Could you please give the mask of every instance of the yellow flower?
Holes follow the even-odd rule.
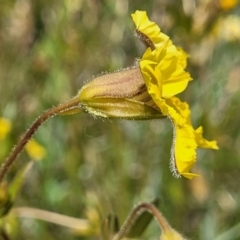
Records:
[[[238,4],[238,0],[219,0],[219,4],[221,8],[225,10],[229,10],[235,8],[237,5]]]
[[[158,26],[153,22],[149,21],[146,12],[140,11],[136,11],[132,16],[134,22],[137,28],[137,32],[142,39],[149,47],[144,54],[142,58],[139,62],[140,67],[148,92],[161,111],[163,115],[171,119],[174,127],[174,137],[171,155],[171,169],[175,176],[183,176],[190,179],[198,175],[189,172],[196,161],[196,151],[197,147],[218,149],[216,141],[208,141],[202,137],[202,128],[194,129],[191,123],[190,116],[190,112],[188,104],[179,100],[175,95],[184,91],[187,86],[189,81],[192,80],[189,73],[184,70],[187,64],[187,54],[181,49],[176,47],[172,42],[167,35],[163,34]]]
[[[4,118],[0,118],[0,141],[5,139],[6,135],[8,134],[11,129],[12,124],[11,123],[8,119]]]
[[[163,34],[158,26],[153,22],[149,21],[146,12],[141,11],[137,11],[131,15],[136,26],[136,31],[140,38],[148,47],[142,58],[134,67],[122,70],[109,74],[105,74],[97,77],[83,86],[79,92],[77,97],[83,109],[95,116],[107,118],[140,119],[147,119],[167,117],[172,121],[174,128],[174,139],[171,154],[171,169],[175,176],[182,176],[190,178],[198,175],[189,172],[196,161],[196,151],[197,147],[218,149],[216,141],[208,141],[202,137],[202,128],[194,129],[191,123],[189,107],[187,103],[181,101],[175,96],[185,90],[188,84],[192,79],[189,73],[185,69],[187,65],[187,54],[181,49],[175,46],[167,35]]]
[[[46,153],[46,152],[45,148],[40,145],[36,140],[32,139],[26,144],[25,149],[26,151],[30,157],[31,158],[35,160],[40,160],[45,157]]]

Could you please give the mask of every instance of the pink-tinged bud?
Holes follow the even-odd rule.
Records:
[[[162,118],[163,116],[161,112],[157,106],[156,106],[151,97],[148,93],[139,66],[133,68],[121,70],[116,72],[99,76],[94,79],[82,87],[78,95],[78,97],[83,108],[88,112],[96,116],[107,118],[137,119],[145,119]]]

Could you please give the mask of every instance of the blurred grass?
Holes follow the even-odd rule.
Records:
[[[43,209],[78,218],[85,218],[87,209],[96,209],[102,219],[110,213],[116,213],[122,223],[134,205],[141,201],[152,201],[155,197],[160,197],[160,208],[173,227],[192,239],[212,239],[240,223],[240,194],[239,190],[240,172],[240,130],[239,126],[240,112],[240,47],[239,38],[224,38],[217,21],[231,15],[240,16],[239,6],[229,11],[224,11],[210,4],[206,7],[203,1],[132,1],[88,0],[58,1],[2,0],[0,11],[0,115],[10,119],[13,124],[12,132],[0,147],[0,155],[3,160],[21,134],[27,129],[35,118],[45,110],[74,96],[84,83],[94,75],[130,66],[145,51],[143,46],[134,36],[134,28],[130,14],[137,10],[146,10],[150,18],[158,23],[162,30],[171,37],[176,44],[183,47],[190,55],[188,69],[194,79],[181,97],[190,103],[194,125],[203,125],[207,139],[217,139],[220,148],[218,152],[203,150],[199,151],[198,162],[194,170],[201,173],[202,177],[191,181],[184,179],[175,179],[170,172],[169,163],[172,135],[171,124],[166,120],[138,121],[140,122],[98,120],[84,113],[70,116],[56,117],[44,124],[36,135],[36,139],[46,148],[47,154],[44,160],[35,164],[15,202],[15,206],[27,206]],[[7,230],[15,239],[98,239],[98,237],[85,238],[62,227],[48,223],[27,219],[5,219],[13,222]],[[13,167],[8,176],[9,181],[15,176],[17,171],[30,160],[24,152]],[[159,232],[157,225],[152,224],[143,239],[155,239]],[[209,16],[209,22],[200,22]],[[233,235],[228,239],[239,239]]]

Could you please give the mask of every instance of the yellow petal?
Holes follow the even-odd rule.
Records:
[[[196,161],[196,151],[197,145],[194,136],[194,130],[191,126],[186,124],[182,127],[176,124],[173,119],[175,131],[172,150],[171,152],[172,170],[175,175],[179,174],[185,177],[190,178],[194,177],[196,174],[189,173],[189,172],[193,166]]]
[[[198,175],[189,172],[193,166],[196,160],[196,154],[197,144],[195,140],[195,132],[193,128],[189,123],[189,118],[190,112],[189,108],[187,104],[182,102],[176,98],[171,98],[167,100],[159,99],[156,103],[161,110],[163,114],[168,115],[171,120],[173,124],[174,130],[174,136],[173,143],[171,151],[171,160],[170,167],[171,165],[171,170],[175,176],[179,177],[181,175],[188,178],[192,178]]]
[[[238,0],[219,0],[219,4],[221,8],[225,10],[229,10],[237,6],[238,2]]]
[[[185,54],[183,51],[179,51],[176,47],[174,52],[168,52],[168,49],[159,48],[153,51],[149,47],[140,61],[140,65],[144,80],[149,89],[151,85],[155,85],[159,87],[159,90],[155,90],[158,92],[157,95],[162,98],[168,98],[173,96],[185,90],[188,84],[191,79],[190,74],[184,70],[183,65],[184,65],[183,60],[184,57],[186,62],[186,56],[181,56]]]
[[[144,34],[147,38],[151,40],[154,45],[156,49],[152,51],[149,47],[140,61],[140,65],[141,69],[145,82],[149,89],[154,87],[150,85],[152,84],[159,87],[159,90],[156,94],[157,96],[165,98],[169,98],[185,90],[188,84],[191,79],[190,74],[184,70],[187,64],[187,54],[181,49],[174,46],[168,36],[162,33],[161,32],[159,27],[153,22],[149,21],[146,12],[140,11],[136,11],[132,16],[134,22],[136,26],[137,30]]]
[[[187,86],[189,81],[192,80],[192,79],[189,73],[184,70],[186,64],[187,54],[184,52],[176,48],[175,51],[170,53],[167,51],[165,58],[160,63],[158,67],[160,68],[163,76],[163,88],[162,95],[164,98],[168,98],[180,93],[185,90]]]
[[[181,175],[185,177],[190,179],[198,175],[190,172],[196,161],[196,153],[197,147],[209,148],[214,149],[218,149],[216,141],[208,141],[202,137],[202,127],[200,127],[195,131],[190,120],[190,110],[188,104],[184,102],[181,102],[177,97],[173,97],[166,100],[160,99],[156,102],[159,107],[164,115],[168,115],[171,120],[173,124],[174,132],[174,138],[171,151],[171,170],[175,176],[179,177]]]
[[[151,41],[154,47],[150,44],[150,48],[147,49],[139,63],[142,75],[146,85],[148,92],[164,116],[168,116],[172,121],[174,128],[174,137],[171,155],[171,166],[172,170],[176,176],[183,176],[190,179],[199,175],[190,173],[190,171],[196,160],[196,151],[197,147],[202,147],[207,148],[218,149],[216,141],[208,141],[202,137],[202,129],[201,127],[196,130],[192,126],[190,118],[190,110],[188,104],[180,101],[175,95],[184,91],[187,86],[189,81],[192,80],[190,74],[185,71],[187,63],[187,54],[182,49],[175,47],[167,35],[163,34],[158,26],[153,22],[149,21],[146,12],[140,11],[136,11],[132,16],[138,32]]]
[[[161,45],[165,45],[166,43],[171,46],[171,42],[168,36],[162,33],[160,29],[155,22],[150,22],[145,11],[136,11],[135,13],[131,15],[136,27],[136,29],[142,33],[149,38],[156,48],[157,48]]]
[[[173,97],[169,99],[166,99],[166,103],[167,105],[172,107],[176,112],[179,116],[178,117],[182,120],[178,120],[178,125],[184,125],[186,123],[190,125],[191,125],[190,115],[191,113],[189,107],[189,106],[186,102],[182,102],[179,98],[175,97]],[[176,117],[175,115],[174,118]]]
[[[205,139],[202,137],[203,131],[202,127],[200,127],[196,129],[195,132],[195,138],[197,143],[199,147],[203,148],[207,148],[216,149],[216,150],[220,148],[217,146],[217,142],[215,141],[209,141]]]
[[[36,140],[33,139],[31,140],[26,144],[25,148],[27,152],[30,157],[31,158],[35,160],[40,160],[45,157],[46,153],[46,152],[45,148],[40,145]]]
[[[0,140],[4,140],[11,129],[12,125],[10,121],[8,119],[4,118],[0,118]]]

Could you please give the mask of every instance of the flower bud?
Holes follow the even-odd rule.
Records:
[[[159,240],[184,240],[186,239],[173,229],[169,229],[169,230],[162,233]]]
[[[137,119],[148,119],[159,118],[163,117],[161,112],[148,93],[139,67],[137,66],[132,68],[128,69],[121,70],[116,72],[99,76],[94,79],[82,87],[78,95],[78,97],[81,103],[83,108],[88,112],[96,116],[107,118]]]

